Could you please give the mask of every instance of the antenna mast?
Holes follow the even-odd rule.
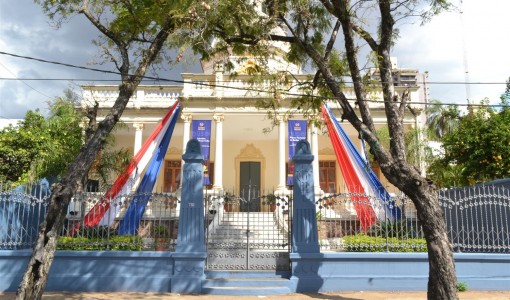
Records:
[[[471,99],[470,84],[469,75],[468,60],[467,47],[466,45],[465,30],[463,14],[464,13],[462,9],[462,0],[460,0],[460,6],[459,4],[460,10],[461,32],[462,41],[463,55],[463,61],[465,76],[465,82],[466,98],[468,106],[471,105]]]

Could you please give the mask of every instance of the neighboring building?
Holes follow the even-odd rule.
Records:
[[[0,130],[1,130],[9,126],[16,126],[24,119],[1,119],[0,117]]]
[[[191,137],[191,125],[193,120],[212,120],[209,174],[211,182],[207,189],[217,191],[222,190],[238,194],[249,184],[261,192],[276,191],[286,193],[292,189],[286,184],[289,171],[288,121],[304,119],[302,115],[294,114],[288,118],[287,111],[293,96],[283,95],[282,106],[277,117],[280,122],[278,126],[266,134],[263,129],[271,127],[271,121],[267,117],[267,112],[257,109],[256,101],[273,95],[260,91],[269,86],[268,82],[254,85],[250,82],[249,69],[255,67],[257,62],[254,57],[227,57],[228,61],[234,64],[235,75],[224,70],[225,59],[202,62],[203,74],[182,73],[183,86],[140,86],[123,113],[122,120],[129,128],[116,131],[117,146],[129,149],[136,153],[171,104],[178,100],[182,103],[181,119],[176,126],[166,156],[166,160],[156,184],[156,191],[174,191],[180,184],[182,162],[181,158],[187,142]],[[340,192],[344,191],[343,178],[327,133],[320,129],[307,126],[307,138],[311,145],[314,158],[314,182],[317,194]],[[117,86],[84,86],[84,107],[98,101],[100,105],[99,117],[107,112],[117,97]],[[412,102],[422,102],[422,97],[427,94],[425,86],[419,84],[425,78],[415,70],[397,73],[396,91],[401,93],[405,90],[409,90]],[[293,73],[290,93],[300,94],[296,82],[314,79],[312,74],[302,74],[298,66],[286,63],[281,56],[276,55],[269,63],[270,70]],[[407,110],[403,121],[406,129],[423,126],[423,104],[411,104],[413,111]],[[385,126],[386,120],[383,103],[371,102],[372,116],[377,127]],[[349,123],[343,122],[344,129],[355,144],[360,147],[359,135]],[[382,92],[376,91],[369,94],[370,99],[382,101]],[[348,98],[355,99],[354,91],[348,87],[344,89]],[[329,105],[337,116],[341,115],[337,105],[330,101]],[[287,51],[283,45],[276,45],[277,52]],[[375,168],[376,174],[387,184],[380,171]]]
[[[429,100],[428,73],[420,73],[418,69],[403,68],[399,68],[398,61],[396,57],[391,57],[393,82],[395,87],[419,87],[418,98],[413,100],[428,104]],[[380,74],[378,69],[374,68],[370,68],[368,74],[370,79],[377,81],[380,81]]]

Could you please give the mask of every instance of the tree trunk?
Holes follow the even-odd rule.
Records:
[[[64,184],[59,183],[52,186],[52,195],[45,222],[39,227],[39,236],[34,250],[30,259],[22,280],[18,288],[17,299],[41,299],[45,287],[47,282],[48,273],[52,263],[57,244],[58,232],[63,224],[66,214],[66,208],[70,198],[72,197],[72,190]]]
[[[417,210],[418,220],[423,228],[428,250],[429,270],[429,274],[427,298],[431,300],[443,299],[454,300],[458,299],[457,290],[457,283],[454,258],[452,254],[453,250],[448,237],[444,215],[439,204],[438,195],[438,189],[424,178],[420,176],[418,172],[406,166],[402,166],[389,170],[382,170],[390,181],[410,198],[413,202]]]
[[[105,137],[114,127],[127,104],[134,90],[135,85],[129,84],[126,89],[126,85],[121,85],[119,96],[112,109],[112,113],[107,116],[90,139],[85,144],[76,158],[68,168],[68,172],[64,177],[61,182],[53,185],[51,189],[52,193],[46,216],[44,221],[39,228],[39,235],[35,246],[23,277],[18,288],[17,295],[18,300],[24,299],[26,300],[41,299],[45,287],[47,282],[49,272],[54,256],[56,249],[59,232],[62,228],[66,216],[67,208],[74,193],[81,184],[81,182],[86,175],[95,158],[101,144]]]
[[[422,207],[418,212],[418,217],[422,226],[426,240],[428,249],[429,269],[429,276],[427,297],[429,300],[442,299],[458,299],[457,290],[457,281],[452,247],[448,237],[444,216],[439,204],[438,197],[438,192],[435,188],[419,196],[412,202],[418,203]],[[417,190],[425,190],[425,187]]]
[[[106,27],[87,10],[89,6],[85,5],[78,11],[86,16],[88,20],[118,47],[121,57],[121,64],[116,63],[121,74],[122,83],[119,87],[119,95],[111,109],[90,139],[84,145],[75,159],[68,167],[68,172],[60,183],[53,186],[50,203],[44,223],[40,226],[38,239],[35,247],[17,292],[17,300],[41,299],[46,284],[56,248],[59,231],[63,225],[70,200],[80,183],[87,174],[105,138],[112,130],[120,118],[131,97],[148,69],[157,58],[170,34],[175,28],[175,23],[172,14],[167,15],[162,26],[149,45],[142,53],[136,69],[133,74],[129,75],[131,63],[128,52],[132,40],[126,43],[121,35],[111,31]]]

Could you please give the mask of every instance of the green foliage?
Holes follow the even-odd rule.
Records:
[[[133,72],[135,64],[141,62],[147,54],[145,51],[156,38],[167,21],[171,22],[169,38],[165,42],[165,47],[172,48],[184,47],[181,52],[186,52],[184,45],[187,37],[195,35],[196,26],[192,26],[198,17],[206,10],[200,1],[184,0],[143,0],[127,1],[105,0],[34,0],[58,27],[72,17],[86,15],[88,20],[103,33],[93,42],[101,51],[99,63],[106,63],[113,62],[119,70],[128,66]],[[178,63],[182,57],[172,59],[170,54],[164,49],[157,52],[157,57],[154,62],[159,63],[166,61],[170,63]],[[129,54],[125,52],[129,48]]]
[[[50,115],[46,118],[37,112],[28,111],[23,121],[16,126],[9,126],[0,131],[0,181],[16,184],[27,182],[44,177],[59,178],[67,172],[67,166],[76,156],[80,150],[82,143],[82,129],[80,125],[83,119],[82,111],[76,110],[77,99],[67,90],[65,98],[57,98],[49,104]],[[102,180],[102,184],[108,183],[112,174],[120,173],[129,162],[132,156],[128,149],[111,149],[115,142],[114,135],[109,135],[102,146],[103,150],[98,158],[95,169]]]
[[[112,228],[108,226],[97,226],[95,227],[86,227],[81,229],[79,235],[87,237],[106,237],[118,235],[116,229]]]
[[[467,185],[494,180],[500,178],[506,178],[510,176],[510,109],[507,103],[503,102],[504,107],[500,110],[495,109],[488,106],[483,106],[461,118],[455,131],[444,135],[441,140],[445,152],[443,157],[434,162],[429,170],[431,177],[446,186],[459,185]],[[451,174],[451,176],[445,175],[440,172],[442,169]]]
[[[404,141],[405,141],[407,162],[415,166],[419,166],[422,161],[427,163],[433,160],[432,152],[429,146],[428,147],[427,133],[418,129],[413,128],[405,132]],[[377,130],[377,135],[379,140],[381,144],[384,148],[389,149],[390,143],[390,137],[388,129],[389,127],[385,126]],[[373,156],[374,155],[370,154],[371,160],[374,160]]]
[[[352,252],[387,252],[385,251],[394,252],[427,252],[426,240],[422,238],[416,238],[376,237],[370,236],[363,234],[359,234],[355,235],[344,236],[343,243],[345,251]]]
[[[142,237],[136,236],[122,235],[124,236],[112,236],[108,239],[99,237],[90,238],[81,236],[72,237],[74,236],[62,236],[58,237],[57,246],[57,250],[72,250],[76,251],[83,250],[111,250],[134,251],[141,251],[143,247]]]
[[[419,228],[411,226],[405,221],[393,221],[390,220],[386,221],[378,221],[367,231],[367,235],[374,237],[380,237],[403,238],[414,238],[420,236],[419,232]]]
[[[457,291],[462,292],[464,292],[468,290],[468,284],[465,282],[457,282]]]
[[[432,137],[437,140],[442,138],[446,134],[450,134],[454,132],[458,125],[460,117],[460,112],[457,106],[453,105],[444,105],[438,100],[432,100],[431,105],[427,107],[426,111],[427,115],[427,120],[426,122],[429,130],[433,133]]]
[[[117,149],[113,148],[115,145],[115,134],[116,130],[124,126],[119,122],[111,133],[106,138],[102,146],[102,150],[99,152],[95,162],[91,170],[91,174],[97,174],[100,180],[100,186],[104,187],[112,185],[112,179],[117,177],[122,172],[132,159],[132,155],[130,150],[123,148]]]
[[[166,226],[164,225],[157,225],[152,228],[152,237],[159,238],[166,238],[170,237],[170,232]]]
[[[45,118],[37,112],[30,111],[26,113],[25,119],[17,126],[10,126],[0,131],[0,180],[16,183],[30,181],[37,178],[48,177],[57,177],[62,175],[66,172],[67,164],[75,157],[79,150],[82,142],[81,137],[81,129],[79,125],[81,121],[81,114],[76,111],[71,100],[67,98],[56,98],[50,105],[50,116]]]

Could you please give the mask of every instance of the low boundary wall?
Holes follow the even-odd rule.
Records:
[[[381,290],[418,291],[427,289],[428,275],[428,258],[426,253],[334,253],[302,254],[292,253],[291,257],[292,265],[292,279],[296,292],[327,291],[358,291]],[[510,254],[479,254],[455,253],[455,259],[458,282],[465,282],[470,290],[510,290]]]
[[[291,253],[292,273],[291,280],[292,292],[313,292],[367,290],[398,290],[403,291],[426,290],[428,277],[428,262],[426,253],[326,253],[304,254]],[[47,291],[81,292],[118,291],[147,292],[177,292],[172,286],[172,280],[176,281],[175,260],[175,253],[150,251],[137,252],[121,251],[57,251],[49,276]],[[456,253],[455,258],[458,281],[466,283],[471,290],[510,290],[510,254],[478,254]],[[2,250],[0,254],[0,292],[15,292],[21,279],[31,252],[27,250]],[[203,274],[189,278],[189,284],[193,285],[204,279]],[[206,260],[204,255],[189,254],[189,260]],[[185,284],[181,275],[179,284]],[[183,259],[181,252],[178,259]]]

